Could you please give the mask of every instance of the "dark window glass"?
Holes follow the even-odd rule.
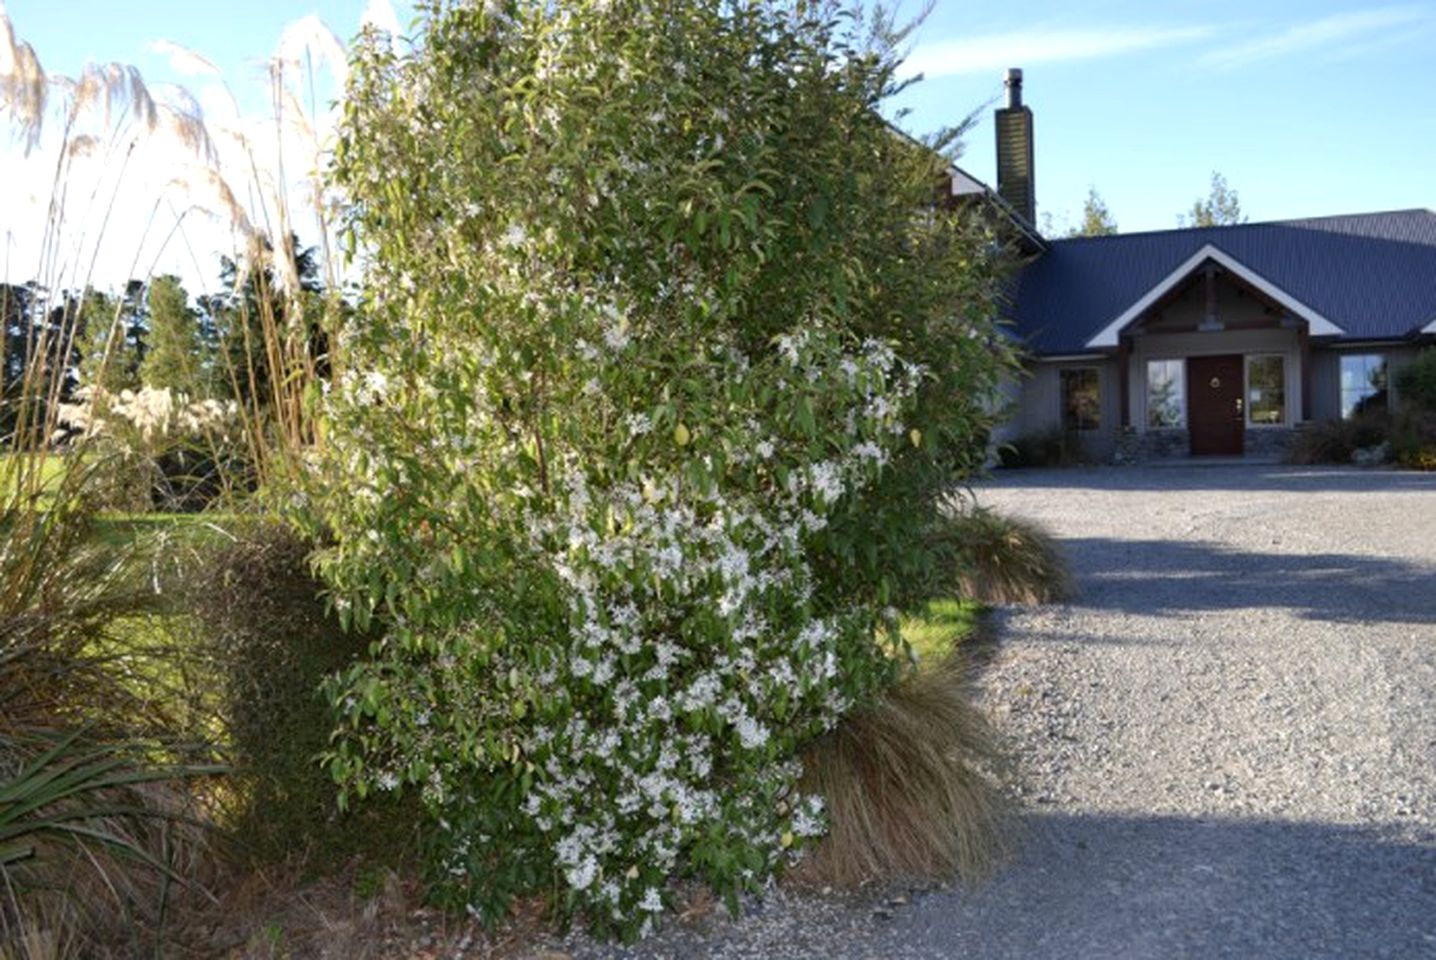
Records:
[[[1060,370],[1063,417],[1064,427],[1069,430],[1100,430],[1100,395],[1098,370],[1094,368],[1078,368]]]

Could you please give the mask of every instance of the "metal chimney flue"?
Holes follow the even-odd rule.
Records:
[[[1009,68],[1006,73],[1005,84],[1007,96],[1007,109],[1013,109],[1022,108],[1022,87],[1023,73],[1020,68]]]

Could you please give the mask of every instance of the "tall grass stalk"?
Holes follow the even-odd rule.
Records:
[[[72,380],[69,365],[81,318],[75,294],[91,286],[100,250],[118,243],[134,246],[129,276],[148,283],[165,249],[174,241],[184,245],[199,268],[189,222],[196,211],[228,225],[234,244],[228,254],[238,267],[232,306],[238,350],[221,350],[218,373],[242,403],[242,425],[251,471],[237,486],[262,483],[289,471],[318,439],[313,412],[319,377],[334,361],[316,356],[314,345],[325,340],[339,309],[340,277],[334,262],[328,199],[317,185],[324,161],[326,129],[302,103],[315,101],[314,53],[328,63],[342,86],[345,64],[342,44],[315,17],[288,27],[266,72],[273,115],[263,122],[235,114],[232,120],[204,120],[193,96],[180,88],[156,95],[135,67],[114,63],[87,66],[76,79],[45,72],[32,46],[18,39],[5,11],[0,7],[0,62],[12,65],[0,78],[0,104],[29,161],[53,160],[42,224],[26,245],[36,256],[17,277],[7,255],[4,299],[10,299],[10,285],[31,283],[36,299],[23,344],[4,347],[24,351],[24,374],[11,403],[15,428],[5,440],[14,456],[3,467],[8,488],[36,498],[58,426],[58,407]],[[135,178],[131,160],[142,151],[170,168],[139,233],[111,237],[117,205],[145,184]],[[315,233],[328,296],[304,296],[290,236],[298,225]],[[117,358],[124,340],[123,303],[117,300],[99,366],[100,373]],[[311,185],[306,203],[295,203],[286,169],[302,170]],[[209,63],[195,53],[169,45],[192,63]],[[141,254],[156,242],[158,247],[145,265]],[[202,291],[212,304],[215,290]],[[15,304],[0,303],[7,314]]]

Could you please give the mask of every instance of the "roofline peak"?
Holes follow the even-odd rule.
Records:
[[[1232,224],[1162,228],[1131,231],[1099,236],[1048,237],[1048,244],[1108,241],[1124,238],[1183,233],[1196,234],[1258,227],[1291,226],[1329,221],[1417,214],[1436,216],[1436,209],[1421,207],[1412,207],[1388,210],[1359,212],[1255,221]]]

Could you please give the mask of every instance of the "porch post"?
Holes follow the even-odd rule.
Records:
[[[1301,397],[1301,420],[1305,422],[1311,420],[1312,394],[1311,367],[1311,350],[1309,330],[1309,325],[1303,322],[1298,329],[1298,339],[1300,355]]]
[[[1120,411],[1120,427],[1125,428],[1130,426],[1130,410],[1129,395],[1130,391],[1129,372],[1131,345],[1130,338],[1125,335],[1120,335],[1118,345],[1118,375],[1119,381],[1118,388]]]

